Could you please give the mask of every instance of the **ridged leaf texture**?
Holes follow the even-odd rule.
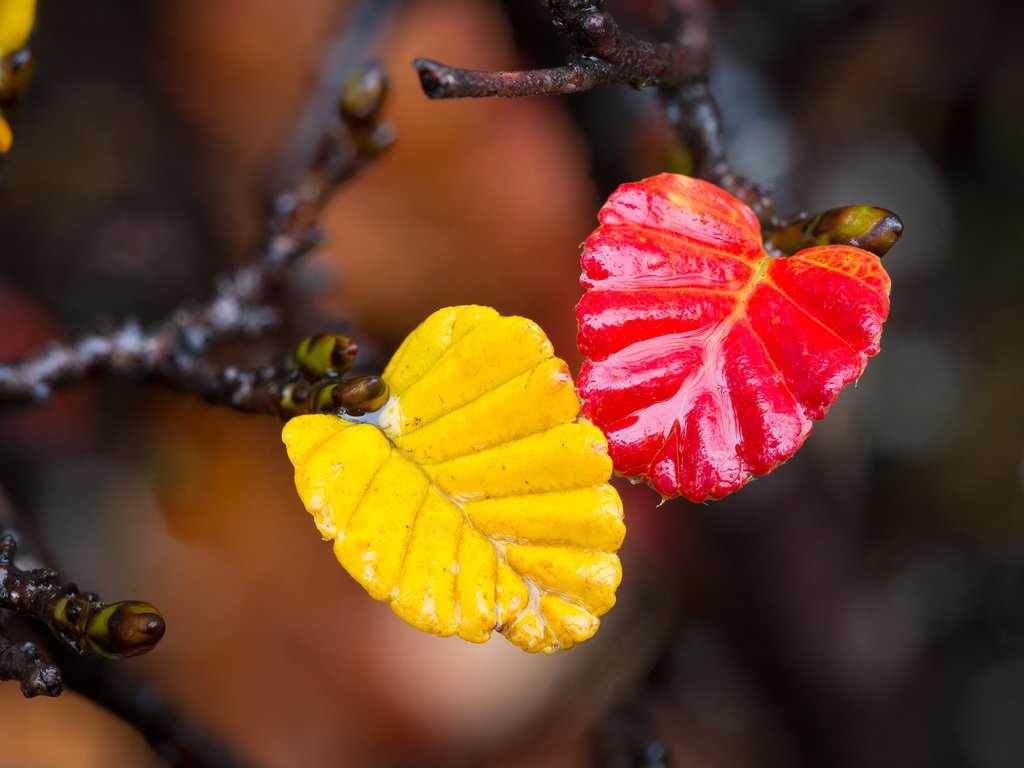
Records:
[[[383,374],[392,394],[385,408],[358,421],[331,415],[300,415],[287,423],[283,432],[300,496],[324,538],[332,540],[336,558],[374,598],[389,602],[394,612],[410,624],[431,633],[483,643],[495,629],[525,651],[553,653],[593,636],[601,616],[612,607],[622,572],[616,552],[624,537],[621,500],[608,482],[612,469],[604,436],[591,424],[578,418],[580,406],[566,362],[554,357],[550,342],[538,326],[525,318],[501,316],[489,307],[463,306],[443,309],[429,317],[403,342]]]
[[[586,358],[578,382],[584,415],[604,431],[617,473],[649,484],[665,498],[683,496],[695,502],[721,498],[791,457],[843,388],[862,374],[869,356],[876,354],[889,306],[890,281],[876,255],[852,246],[832,245],[809,248],[788,257],[771,257],[763,248],[759,222],[749,207],[713,184],[679,175],[663,174],[616,189],[599,214],[600,225],[583,244],[581,283],[588,289],[577,307],[578,346]]]

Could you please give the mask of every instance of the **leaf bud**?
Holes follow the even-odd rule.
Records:
[[[136,601],[122,601],[109,604],[99,603],[91,593],[82,594],[73,589],[68,593],[56,598],[51,604],[47,623],[58,637],[68,646],[80,652],[90,652],[107,659],[115,659],[138,655],[151,650],[164,634],[165,624],[158,610],[150,604]]]
[[[310,390],[310,386],[304,381],[286,383],[281,389],[278,405],[281,417],[287,420],[298,415],[304,414],[308,412],[306,405]]]
[[[380,110],[387,91],[387,77],[381,64],[375,61],[369,63],[346,80],[342,90],[339,108],[342,119],[349,124],[368,124],[375,120]]]
[[[309,413],[322,413],[339,412],[352,416],[360,416],[380,409],[388,401],[389,389],[385,381],[378,375],[365,375],[338,383],[327,380],[314,385],[307,399],[307,405]]]
[[[804,248],[825,245],[848,245],[861,248],[882,257],[902,235],[903,225],[899,217],[886,209],[868,206],[847,206],[828,210],[813,216],[801,216],[784,223],[780,228],[766,232],[765,243],[784,253],[791,255]]]
[[[300,342],[295,351],[295,364],[304,375],[311,379],[330,378],[339,378],[349,369],[357,354],[358,348],[353,340],[343,334],[324,333],[307,337]]]
[[[334,400],[347,414],[356,416],[375,411],[383,407],[389,397],[389,389],[387,384],[379,375],[367,375],[351,379],[339,385],[335,391]]]
[[[85,639],[89,650],[104,658],[115,659],[138,656],[152,649],[163,636],[165,631],[165,622],[158,610],[149,603],[134,601],[122,601],[107,605],[97,604],[98,608],[90,613],[85,625]]]
[[[308,391],[304,405],[306,413],[327,413],[336,412],[339,407],[335,401],[335,391],[340,385],[332,380],[326,379],[313,385]]]

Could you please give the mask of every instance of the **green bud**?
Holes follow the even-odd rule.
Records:
[[[85,626],[85,640],[90,651],[104,658],[115,659],[140,655],[151,650],[165,633],[165,622],[157,609],[148,603],[133,601],[122,601],[108,605],[95,604],[101,606],[90,614]]]
[[[904,226],[898,216],[885,209],[867,206],[849,206],[829,210],[811,217],[803,216],[790,220],[777,229],[767,231],[765,237],[766,245],[784,253],[791,255],[804,248],[816,246],[837,244],[855,246],[871,252],[881,257],[892,247],[902,234]]]
[[[374,157],[380,155],[394,143],[395,137],[393,130],[387,126],[378,124],[379,114],[387,93],[388,83],[383,67],[377,62],[370,62],[348,79],[343,86],[339,106],[340,117],[348,129],[350,137],[355,144],[357,154],[362,157]]]
[[[282,418],[288,419],[308,412],[306,404],[310,391],[310,385],[304,381],[286,383],[282,388],[279,398],[279,410]]]
[[[121,601],[107,605],[93,600],[94,595],[88,598],[76,593],[59,597],[51,605],[49,624],[57,636],[68,646],[80,652],[90,652],[106,659],[117,659],[139,655],[152,649],[165,633],[165,623],[158,610],[150,604],[136,601]]]
[[[357,354],[358,348],[353,340],[343,334],[324,333],[307,337],[300,342],[295,353],[295,364],[304,375],[311,379],[330,378],[339,378],[349,369]]]
[[[75,592],[68,595],[63,595],[54,600],[50,605],[48,623],[56,634],[68,645],[81,650],[79,641],[83,634],[87,611],[90,610],[91,603]]]
[[[335,392],[340,385],[336,382],[329,380],[324,380],[312,386],[308,393],[305,404],[308,413],[327,413],[339,411],[339,407],[335,401]]]
[[[387,78],[383,68],[379,62],[369,62],[362,69],[348,78],[343,87],[340,102],[340,111],[342,119],[349,124],[365,124],[375,121],[387,92]]]

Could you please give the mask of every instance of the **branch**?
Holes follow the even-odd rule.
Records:
[[[15,537],[7,533],[0,537],[0,608],[42,622],[65,647],[77,653],[89,653],[109,660],[140,655],[152,649],[165,633],[165,623],[158,610],[150,604],[136,601],[125,601],[103,604],[94,593],[82,592],[73,584],[63,585],[53,569],[22,570],[13,563],[17,548]],[[0,679],[21,679],[23,692],[27,697],[40,694],[57,695],[64,689],[59,670],[40,656],[32,643],[15,644],[4,633],[0,637]]]
[[[365,62],[373,59],[374,50],[386,27],[406,4],[406,0],[359,0],[345,16],[323,60],[316,86],[307,99],[290,145],[283,153],[281,166],[286,180],[290,180],[296,170],[306,167],[321,141],[324,126],[330,123],[338,111],[338,94],[350,89],[352,72],[363,70]]]
[[[430,99],[498,97],[512,98],[516,97],[562,95],[583,92],[599,85],[617,82],[611,66],[606,62],[579,59],[562,67],[524,71],[495,71],[471,70],[448,66],[426,58],[418,58],[412,63],[418,72],[424,92]]]
[[[776,226],[778,221],[769,197],[760,186],[736,174],[727,157],[722,130],[720,111],[707,80],[688,84],[664,85],[660,91],[668,118],[683,145],[688,149],[693,161],[693,175],[714,183],[745,203],[755,212],[762,224]]]
[[[389,395],[388,386],[379,375],[368,375],[345,379],[333,374],[324,374],[315,378],[308,378],[292,367],[243,370],[230,366],[219,366],[200,359],[187,359],[163,377],[163,382],[180,391],[196,395],[211,404],[229,407],[240,412],[272,415],[285,419],[302,414],[326,412],[356,416],[382,408]]]
[[[218,282],[212,297],[198,307],[177,309],[164,321],[145,327],[131,319],[104,333],[88,334],[68,343],[55,343],[33,356],[0,367],[0,410],[45,403],[56,390],[78,383],[91,374],[100,372],[122,377],[155,381],[185,392],[198,393],[213,402],[246,411],[276,412],[267,405],[269,375],[265,372],[241,377],[235,369],[218,367],[205,360],[211,344],[230,338],[258,336],[279,324],[278,312],[267,303],[294,263],[321,240],[315,224],[321,210],[338,187],[386,149],[394,139],[389,129],[376,123],[387,84],[380,65],[369,65],[350,79],[342,95],[338,114],[323,133],[317,153],[296,183],[275,200],[261,257]],[[279,389],[288,381],[276,382]]]
[[[693,160],[693,174],[719,185],[749,205],[766,225],[778,223],[769,199],[757,185],[736,175],[728,162],[723,141],[719,110],[707,81],[711,56],[711,41],[705,9],[698,0],[673,0],[680,17],[674,43],[653,43],[636,38],[619,27],[601,0],[546,0],[555,27],[569,40],[574,52],[567,64],[552,68],[517,71],[481,71],[448,66],[422,57],[413,62],[426,95],[433,99],[447,98],[512,97],[576,94],[602,85],[623,84],[639,89],[657,85],[670,121]]]
[[[563,95],[585,91],[600,85],[627,84],[638,89],[653,85],[663,85],[694,82],[706,77],[709,47],[683,46],[666,43],[649,43],[623,31],[603,7],[603,2],[584,2],[580,0],[547,0],[554,24],[571,42],[575,54],[566,65],[550,69],[490,72],[450,67],[422,57],[413,63],[419,74],[424,92],[432,99],[494,96],[515,97],[538,95]]]
[[[15,643],[0,633],[0,681],[20,680],[23,695],[27,698],[43,695],[54,697],[60,695],[64,688],[64,682],[59,668],[52,664],[37,651],[33,642],[26,641]]]

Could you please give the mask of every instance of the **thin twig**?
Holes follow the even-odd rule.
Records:
[[[672,43],[653,43],[642,40],[622,30],[600,0],[546,0],[555,27],[570,41],[574,52],[567,63],[558,67],[517,71],[482,71],[449,66],[423,57],[414,61],[425,94],[432,99],[449,98],[511,97],[563,95],[579,93],[602,85],[623,84],[639,89],[657,85],[670,122],[693,159],[694,175],[714,182],[752,207],[762,222],[773,226],[777,221],[769,199],[760,187],[734,173],[726,155],[719,110],[708,83],[712,46],[706,9],[697,0],[673,0],[677,25]]]
[[[31,641],[14,642],[0,633],[0,681],[19,680],[23,695],[27,698],[43,695],[54,697],[63,692],[64,682],[60,669],[39,653]]]
[[[491,71],[466,69],[448,66],[426,58],[418,58],[412,63],[418,72],[424,93],[431,99],[496,97],[509,98],[574,94],[589,90],[599,85],[620,82],[612,66],[608,62],[580,59],[561,67],[523,71]]]
[[[324,56],[318,81],[308,98],[289,147],[283,154],[281,187],[289,185],[297,172],[309,166],[322,138],[325,125],[329,125],[337,114],[338,96],[346,87],[350,77],[364,68],[365,62],[372,59],[375,46],[389,24],[408,0],[361,0],[340,17],[339,29]]]
[[[563,95],[581,92],[600,85],[627,84],[638,89],[653,85],[688,83],[703,78],[707,69],[707,51],[666,43],[651,43],[637,38],[621,29],[600,2],[584,2],[580,0],[549,0],[548,4],[555,26],[570,40],[575,54],[566,65],[548,69],[490,72],[452,67],[424,58],[414,61],[426,96],[434,99],[495,96],[514,97],[537,95]]]
[[[677,132],[681,142],[688,150],[693,160],[693,175],[712,182],[729,192],[752,208],[762,223],[774,227],[778,222],[770,198],[760,186],[734,172],[727,156],[722,129],[720,109],[706,80],[692,83],[672,86],[666,85],[661,88],[661,95],[669,121]]]

